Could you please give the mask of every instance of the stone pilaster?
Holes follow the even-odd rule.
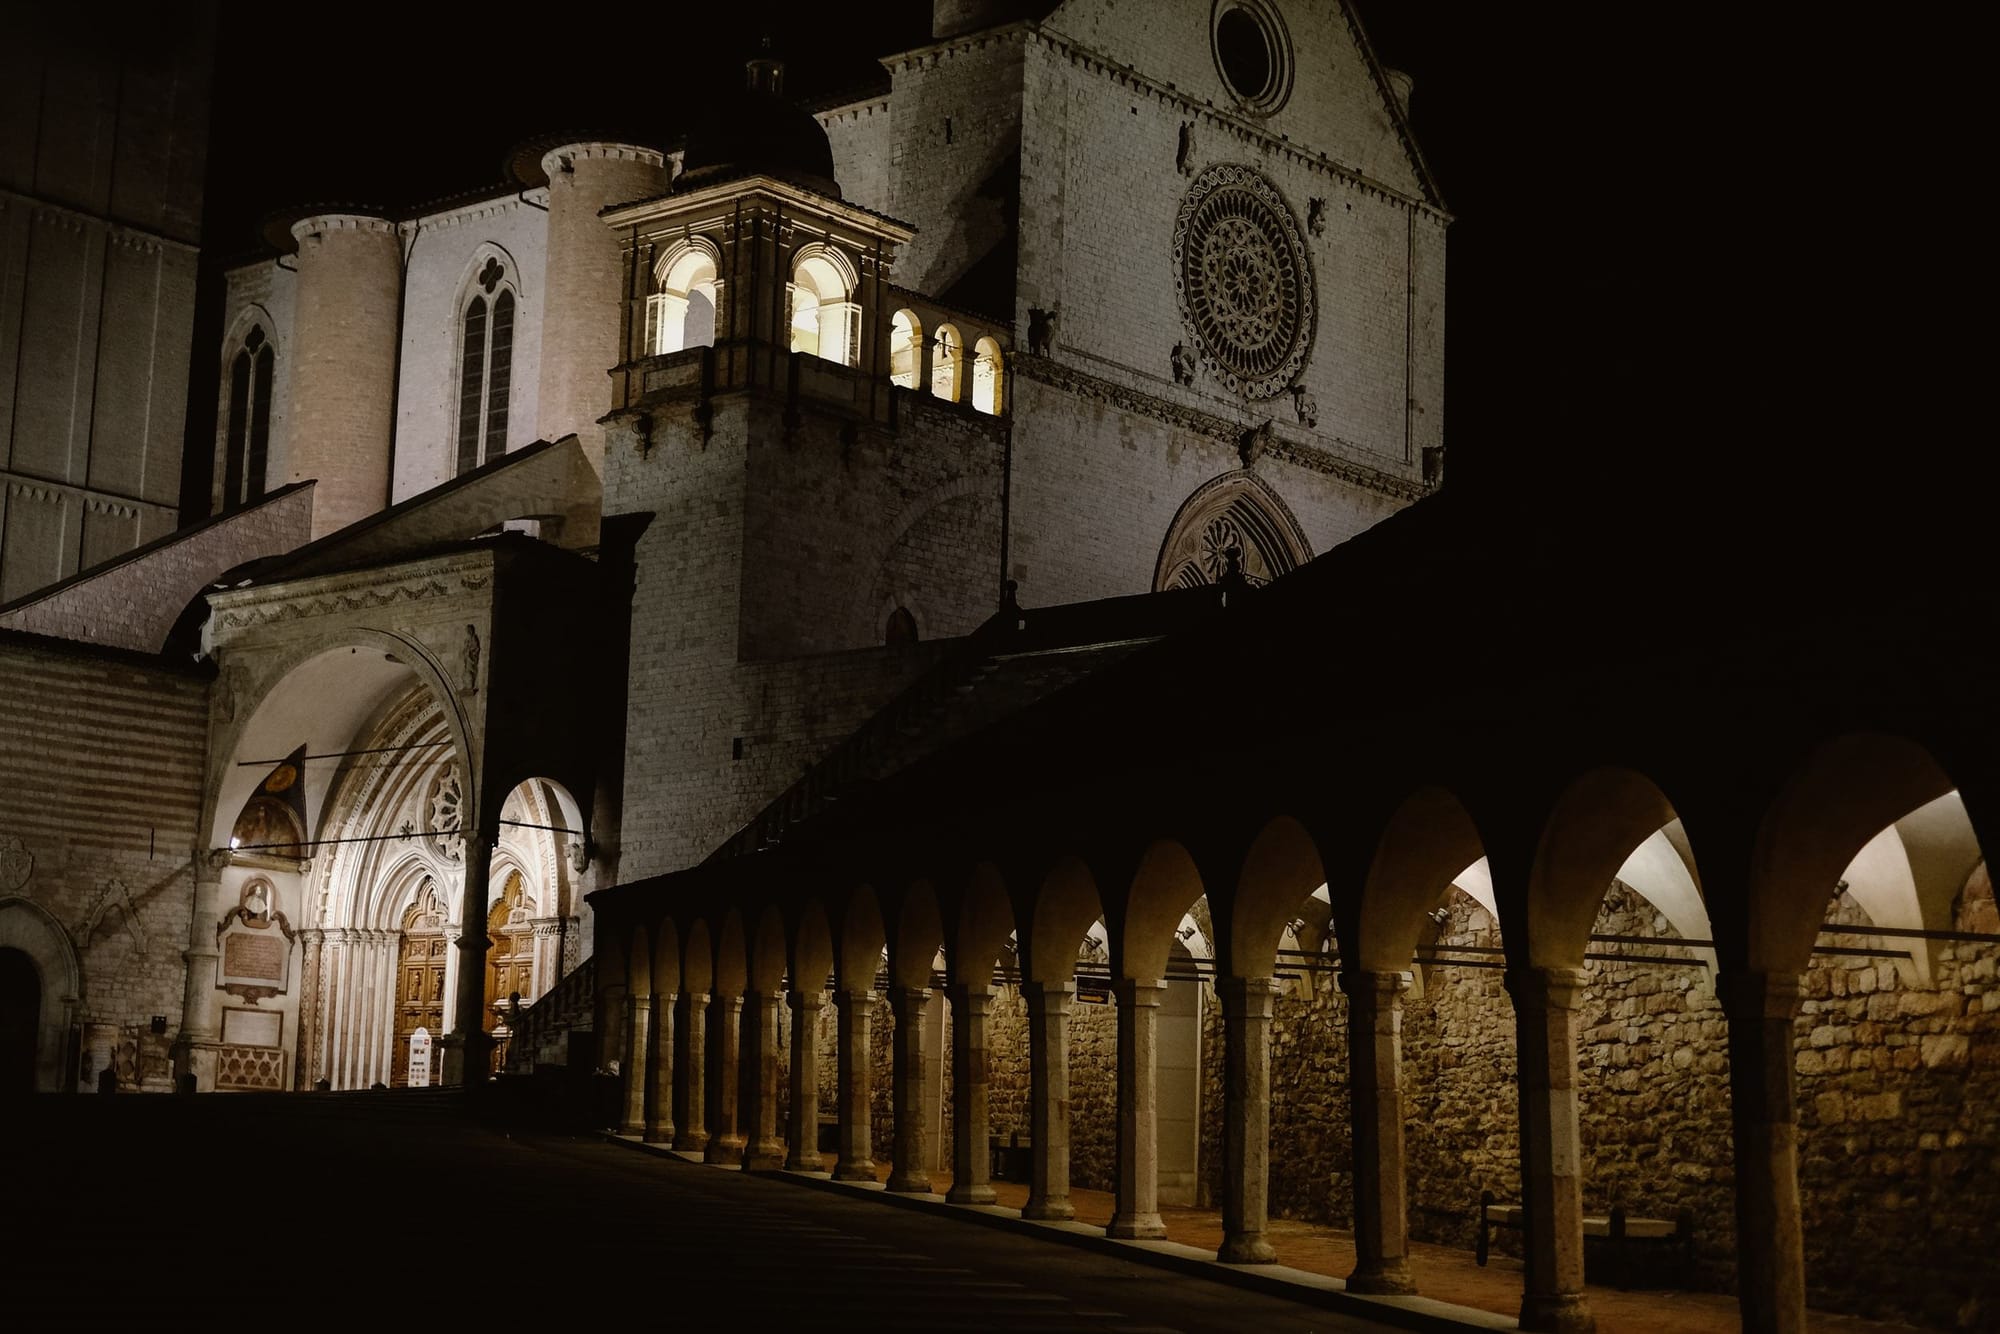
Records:
[[[1521,1329],[1569,1334],[1590,1334],[1596,1328],[1584,1291],[1580,1137],[1576,1093],[1577,1063],[1577,1006],[1587,975],[1576,969],[1510,968],[1505,977],[1516,1015],[1524,1224],[1524,1292],[1519,1319]]]
[[[836,993],[837,1031],[837,1110],[839,1150],[833,1176],[838,1180],[869,1181],[875,1180],[871,1127],[871,1021],[874,998],[872,991],[840,991]]]
[[[460,934],[455,951],[457,968],[453,998],[454,1032],[443,1044],[444,1084],[481,1088],[488,1081],[490,1040],[485,1024],[485,959],[489,945],[487,913],[493,839],[483,828],[469,832],[463,841],[464,872],[461,884]]]
[[[1065,1220],[1075,1217],[1069,1197],[1070,1104],[1069,1100],[1068,1021],[1075,994],[1074,983],[1050,984],[1024,983],[1029,1019],[1030,1079],[1031,1179],[1023,1216],[1030,1219]]]
[[[746,998],[746,1039],[751,1045],[745,1056],[745,1131],[750,1137],[743,1162],[747,1169],[776,1170],[785,1165],[786,1145],[778,1136],[778,1103],[777,1096],[779,1012],[784,996],[776,992],[753,992]]]
[[[182,1024],[174,1045],[178,1087],[211,1092],[215,1085],[216,1062],[215,1045],[219,1036],[216,995],[217,960],[220,954],[215,929],[220,916],[220,884],[222,869],[228,865],[228,852],[217,851],[198,856],[187,947],[183,954],[185,968]]]
[[[996,1197],[990,1182],[991,1157],[988,1103],[989,1061],[987,1026],[993,997],[990,985],[957,984],[949,992],[952,1025],[953,1145],[953,1180],[946,1197],[949,1202],[965,1204],[992,1204]]]
[[[1725,972],[1718,988],[1727,1018],[1736,1183],[1739,1298],[1743,1328],[1779,1334],[1803,1334],[1806,1326],[1801,1217],[1797,1173],[1797,1123],[1793,1023],[1802,999],[1801,977],[1792,973]]]
[[[790,1143],[787,1167],[794,1171],[821,1172],[824,1166],[819,1147],[818,1024],[824,993],[818,990],[793,990],[788,998],[792,1014],[792,1058],[790,1088]]]
[[[673,1090],[676,1128],[673,1145],[677,1151],[700,1152],[710,1143],[705,1120],[707,1102],[705,1088],[708,995],[689,991],[683,998],[678,1034],[679,1046],[673,1066]]]
[[[1277,987],[1271,978],[1223,978],[1216,981],[1224,1018],[1224,1136],[1223,1239],[1217,1258],[1224,1263],[1272,1263],[1277,1256],[1266,1237],[1268,1203],[1270,1092],[1270,1032]]]
[[[1157,1018],[1165,990],[1164,982],[1119,981],[1113,985],[1118,1007],[1117,1097],[1117,1153],[1116,1202],[1106,1235],[1126,1239],[1155,1239],[1165,1237],[1165,1227],[1158,1214],[1157,1093]]]
[[[1408,1294],[1416,1292],[1408,1261],[1406,1172],[1400,1035],[1402,997],[1413,981],[1408,972],[1368,972],[1343,970],[1338,979],[1348,998],[1348,1015],[1357,1266],[1346,1282],[1350,1291],[1384,1294]]]
[[[706,1162],[735,1165],[743,1160],[745,1137],[738,1120],[739,1043],[744,1002],[742,995],[714,994],[710,1008],[711,1040],[709,1045],[710,1073],[707,1083],[708,1101],[707,1121],[710,1134],[705,1153]]]
[[[674,1106],[675,1100],[675,1006],[677,998],[673,992],[659,992],[653,996],[647,1079],[647,1097],[643,1138],[650,1143],[672,1143],[675,1138]]]
[[[651,995],[628,993],[626,1000],[626,1047],[622,1062],[620,1134],[641,1136],[646,1129],[648,1093],[651,1081],[647,1063],[651,1049],[650,1032],[653,1004]]]
[[[926,1165],[927,1155],[924,1109],[928,1054],[924,1040],[924,1026],[932,994],[930,988],[892,987],[890,997],[894,1018],[893,1051],[894,1150],[892,1171],[886,1186],[894,1192],[929,1193],[932,1189]]]

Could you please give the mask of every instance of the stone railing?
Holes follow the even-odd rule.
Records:
[[[505,1068],[508,1073],[531,1073],[537,1064],[566,1064],[569,1032],[593,1026],[595,965],[586,960],[522,1012],[518,1031],[510,1035]]]

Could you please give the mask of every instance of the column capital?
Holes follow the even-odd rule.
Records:
[[[1726,1016],[1731,1020],[1755,1021],[1760,1020],[1789,1021],[1797,1015],[1803,996],[1803,977],[1797,973],[1724,970],[1717,978],[1717,992]]]
[[[847,1012],[872,1006],[876,999],[876,994],[872,989],[860,990],[837,989],[834,993],[834,1003],[838,1011]]]
[[[1121,979],[1113,983],[1112,991],[1119,1005],[1131,1005],[1147,1007],[1157,1007],[1162,1003],[1167,985],[1164,980],[1141,981]]]
[[[1059,1016],[1067,1014],[1075,1000],[1076,990],[1073,979],[1059,983],[1051,984],[1036,982],[1024,982],[1022,988],[1031,1013],[1042,1013]]]
[[[789,1008],[795,1012],[816,1011],[824,1004],[824,993],[819,991],[794,989],[788,993],[786,998]]]
[[[1225,975],[1215,978],[1214,987],[1223,1004],[1226,1015],[1237,1014],[1266,1019],[1272,1017],[1276,999],[1284,991],[1284,985],[1272,976],[1243,978]]]
[[[1533,1013],[1576,1009],[1589,975],[1582,969],[1560,968],[1510,968],[1505,972],[1505,986],[1512,998],[1517,1011]]]
[[[990,1008],[994,998],[994,993],[991,985],[956,983],[946,987],[947,997],[954,1009],[963,1009],[972,1013],[985,1014]]]
[[[1405,971],[1393,971],[1349,970],[1343,969],[1337,975],[1339,987],[1344,993],[1358,1000],[1370,997],[1380,1002],[1399,998],[1410,989],[1413,983],[1412,973]]]
[[[899,1013],[907,1007],[915,1007],[927,1004],[933,994],[931,989],[927,987],[892,986],[889,990],[889,997],[892,1007]]]

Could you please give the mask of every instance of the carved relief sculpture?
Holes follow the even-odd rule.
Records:
[[[1196,358],[1184,342],[1176,342],[1171,353],[1172,372],[1175,382],[1184,386],[1191,386],[1194,382]]]
[[[1327,200],[1322,197],[1311,197],[1308,202],[1307,225],[1308,231],[1315,237],[1322,236],[1325,232]]]
[[[1193,175],[1197,144],[1195,123],[1190,121],[1182,124],[1180,128],[1176,161],[1177,170],[1183,175]]]
[[[1043,309],[1031,307],[1029,311],[1029,343],[1031,355],[1046,357],[1050,355],[1058,313],[1058,308]]]
[[[1309,429],[1317,428],[1317,399],[1301,385],[1293,385],[1290,391],[1299,423]]]

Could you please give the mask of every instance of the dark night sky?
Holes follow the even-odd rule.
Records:
[[[1931,310],[1904,302],[1919,284],[1896,284],[1884,240],[1946,241],[1959,223],[1918,229],[1910,199],[1949,181],[1952,81],[1934,57],[1951,36],[1879,24],[1864,32],[1767,28],[1685,7],[1501,5],[1460,0],[1362,0],[1360,11],[1381,59],[1415,76],[1414,129],[1457,221],[1449,234],[1447,430],[1454,483],[1495,484],[1524,473],[1614,471],[1630,483],[1717,466],[1786,475],[1792,447],[1745,449],[1734,436],[1820,385],[1880,374],[1885,338],[1906,357]],[[264,212],[303,201],[406,204],[493,182],[512,143],[551,130],[669,136],[710,90],[734,83],[762,25],[777,33],[793,93],[809,97],[868,81],[878,56],[928,40],[929,0],[883,0],[867,6],[765,0],[686,13],[570,0],[540,33],[495,9],[466,6],[327,11],[290,21],[226,0],[218,56],[205,249],[210,297],[196,346],[214,342],[217,262],[252,251]],[[190,426],[193,470],[205,473],[214,399],[197,388]]]

